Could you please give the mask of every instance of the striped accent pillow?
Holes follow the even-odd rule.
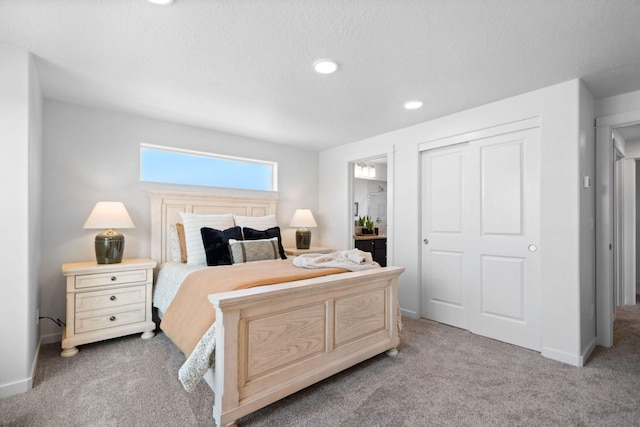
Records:
[[[274,227],[278,226],[277,221],[275,215],[270,215],[258,217],[234,215],[234,221],[236,226],[252,228],[258,230],[265,230]]]
[[[181,212],[180,213],[184,227],[186,248],[187,256],[187,265],[207,265],[205,251],[200,228],[207,227],[220,230],[224,230],[234,227],[233,214],[196,214]]]
[[[275,238],[260,240],[245,240],[241,241],[233,239],[229,239],[229,247],[231,258],[233,264],[265,260],[280,259],[278,247],[278,239],[274,237]]]

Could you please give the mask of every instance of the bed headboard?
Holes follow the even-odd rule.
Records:
[[[198,193],[149,190],[148,194],[150,199],[151,258],[158,262],[165,262],[170,260],[170,243],[169,234],[171,225],[181,222],[180,212],[186,212],[200,214],[224,214],[228,213],[245,216],[253,216],[276,215],[278,197],[276,193],[263,196],[237,194],[209,193]]]

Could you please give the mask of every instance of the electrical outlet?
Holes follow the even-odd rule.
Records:
[[[39,325],[40,316],[39,315],[39,306],[36,310],[36,324]]]

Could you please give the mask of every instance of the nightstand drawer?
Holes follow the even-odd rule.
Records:
[[[147,281],[147,269],[141,269],[139,270],[134,270],[113,272],[107,273],[93,274],[77,275],[75,278],[75,288],[79,289],[102,286],[126,284],[126,283],[145,282]]]
[[[80,293],[75,293],[75,306],[76,312],[80,312],[111,307],[117,307],[130,304],[145,303],[146,297],[146,285],[100,291],[96,291]]]
[[[146,303],[119,307],[114,309],[110,308],[77,313],[75,319],[75,332],[76,334],[115,327],[123,325],[145,321],[145,315]]]

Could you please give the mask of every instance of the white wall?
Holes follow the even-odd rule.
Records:
[[[0,269],[3,273],[2,284],[0,288],[0,322],[3,326],[0,330],[0,398],[27,391],[31,388],[33,371],[36,362],[39,339],[36,314],[38,295],[38,279],[40,248],[40,194],[41,170],[40,166],[41,150],[41,95],[36,71],[31,55],[26,51],[0,44],[0,117],[0,193],[4,206],[0,229],[4,242],[0,247]]]
[[[289,229],[288,224],[296,208],[311,208],[321,229],[328,218],[318,213],[317,191],[318,187],[318,153],[314,152],[208,130],[49,100],[44,101],[44,121],[43,208],[45,212],[42,249],[43,257],[42,264],[41,314],[65,319],[65,283],[61,271],[61,263],[95,260],[94,239],[97,230],[83,230],[82,227],[95,203],[101,200],[123,201],[137,228],[122,230],[126,240],[124,257],[146,257],[150,256],[149,203],[145,189],[158,186],[139,182],[139,146],[140,142],[278,162],[280,196],[277,213],[285,246],[295,245],[295,229]],[[50,322],[44,322],[42,332],[50,339],[59,339],[60,328]],[[322,242],[314,232],[314,246]],[[207,188],[191,188],[192,191],[207,191]]]
[[[393,214],[394,220],[393,231],[388,238],[394,247],[392,264],[406,267],[406,271],[400,279],[399,297],[404,314],[420,317],[420,258],[421,242],[419,214],[420,210],[419,183],[420,178],[418,144],[424,142],[539,116],[542,124],[541,133],[542,140],[541,153],[542,168],[541,195],[541,233],[539,245],[541,252],[541,345],[544,356],[576,365],[583,364],[580,317],[580,221],[582,217],[580,210],[580,97],[584,90],[578,80],[568,82],[507,99],[400,130],[324,151],[320,153],[320,212],[325,216],[335,218],[335,222],[322,230],[323,244],[338,247],[344,243],[349,217],[347,213],[348,201],[347,178],[348,162],[385,153],[395,162],[390,168],[394,179]]]

